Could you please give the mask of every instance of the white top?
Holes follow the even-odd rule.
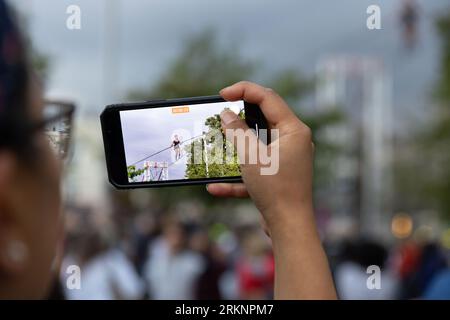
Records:
[[[199,255],[191,251],[187,250],[174,255],[171,254],[166,244],[163,240],[158,240],[150,249],[150,253],[144,268],[144,276],[148,284],[150,297],[153,299],[160,299],[189,300],[194,299],[194,290],[196,282],[199,276],[204,269],[205,265],[203,258]]]
[[[64,259],[63,266],[61,273],[62,282],[66,297],[71,300],[101,300],[124,299],[137,299],[142,298],[144,291],[144,283],[139,277],[134,267],[124,253],[118,249],[112,249],[95,257],[90,261],[81,267],[81,289],[71,289],[66,285],[68,278],[72,275],[66,273],[67,267],[77,263],[69,257]]]

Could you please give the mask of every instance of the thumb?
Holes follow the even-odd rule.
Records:
[[[247,123],[231,110],[226,109],[220,114],[222,126],[227,140],[231,142],[235,146],[238,156],[240,160],[241,167],[247,165],[247,158],[249,163],[254,164],[257,162],[252,161],[253,156],[257,154],[258,143],[258,139],[255,133],[248,127]]]
[[[228,109],[224,109],[220,115],[221,121],[222,126],[224,130],[229,129],[242,129],[245,131],[249,129],[245,121],[240,118],[236,113]]]

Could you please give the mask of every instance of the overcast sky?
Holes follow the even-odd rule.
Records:
[[[448,0],[418,1],[421,5],[421,20],[420,43],[413,53],[406,52],[402,46],[399,29],[398,14],[401,1],[387,0],[231,0],[223,1],[209,0],[15,0],[11,2],[29,17],[29,30],[35,46],[42,52],[51,55],[51,75],[49,83],[50,95],[73,98],[84,108],[99,113],[105,103],[120,101],[132,87],[147,88],[156,82],[170,61],[178,54],[183,41],[187,37],[209,27],[217,29],[221,44],[238,43],[242,54],[248,58],[261,61],[265,72],[286,68],[290,68],[312,74],[319,59],[325,56],[342,53],[371,55],[383,58],[394,80],[394,102],[398,110],[407,111],[425,108],[425,96],[436,76],[438,57],[438,43],[431,23],[440,10],[448,7]],[[382,30],[370,31],[366,28],[366,8],[373,3],[379,4],[382,10]],[[70,31],[64,26],[67,18],[66,9],[69,4],[78,4],[82,11],[82,30]],[[114,23],[108,24],[104,16],[109,16]],[[108,25],[109,36],[105,31]]]

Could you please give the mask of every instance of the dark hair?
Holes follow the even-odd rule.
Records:
[[[384,246],[379,242],[364,238],[356,238],[358,239],[347,240],[344,244],[342,252],[342,261],[350,261],[358,264],[364,268],[366,268],[371,265],[378,265],[382,270],[388,257],[388,253]]]
[[[0,149],[8,148],[20,154],[24,154],[31,144],[30,139],[31,121],[29,113],[29,97],[28,92],[30,81],[30,77],[28,61],[24,41],[11,13],[4,0],[0,0]]]

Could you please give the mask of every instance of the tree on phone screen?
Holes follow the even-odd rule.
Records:
[[[210,177],[241,176],[237,154],[235,150],[233,152],[232,163],[226,163],[225,158],[227,148],[234,148],[232,144],[226,141],[225,136],[221,128],[221,122],[219,114],[215,114],[215,115],[206,119],[205,124],[209,129],[202,137],[192,142],[185,147],[185,151],[188,155],[188,160],[186,166],[185,178],[192,179]],[[222,136],[222,139],[216,139],[215,133],[221,132]],[[238,114],[243,120],[245,116],[243,110]],[[222,149],[222,154],[216,155],[215,150]],[[221,157],[221,161],[217,161],[217,157]],[[194,159],[199,159],[202,161],[194,161]],[[208,156],[204,156],[206,152]]]

